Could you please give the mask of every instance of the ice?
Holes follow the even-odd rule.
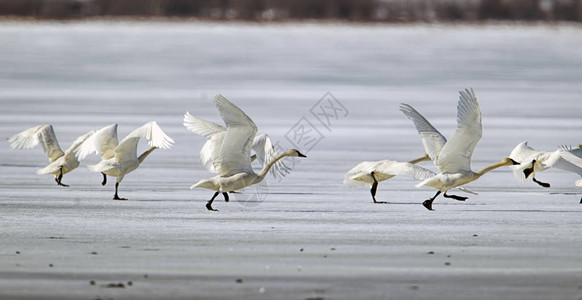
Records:
[[[455,128],[458,90],[473,86],[483,114],[483,136],[472,157],[475,170],[505,158],[517,143],[526,140],[535,149],[552,151],[559,145],[580,145],[582,101],[582,31],[578,26],[391,26],[328,24],[289,24],[267,25],[184,22],[102,22],[40,23],[2,22],[0,30],[0,134],[4,138],[38,124],[52,123],[61,147],[68,148],[78,135],[118,122],[120,138],[152,119],[177,143],[172,150],[155,150],[138,169],[124,178],[118,193],[129,201],[112,201],[114,177],[102,188],[100,174],[91,173],[85,166],[99,161],[92,155],[62,181],[72,187],[59,188],[51,177],[35,175],[48,161],[40,149],[12,150],[6,142],[0,144],[0,298],[13,299],[193,299],[330,299],[427,298],[454,299],[575,299],[582,297],[581,189],[574,186],[577,175],[552,169],[536,176],[552,184],[550,190],[516,180],[509,168],[498,169],[467,186],[477,193],[464,202],[438,198],[431,213],[419,203],[435,194],[430,188],[415,189],[413,180],[398,177],[379,184],[377,199],[391,204],[374,205],[367,188],[352,189],[342,184],[344,174],[362,160],[410,160],[424,153],[413,125],[397,108],[403,102],[411,104],[448,138]],[[255,191],[252,187],[225,204],[219,196],[214,205],[220,212],[208,212],[204,206],[214,192],[188,186],[210,175],[199,162],[198,153],[205,140],[181,126],[184,112],[215,122],[222,122],[211,98],[219,92],[238,105],[283,149],[296,146],[287,138],[303,117],[324,137],[306,152],[307,159],[293,161],[295,170],[280,182],[271,177],[261,186],[267,197],[243,203]],[[325,127],[313,113],[327,91],[346,108]],[[125,288],[106,287],[121,282]]]

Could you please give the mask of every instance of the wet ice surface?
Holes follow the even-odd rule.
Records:
[[[11,150],[5,142],[0,145],[0,297],[5,298],[103,299],[214,298],[281,299],[395,298],[490,299],[582,298],[581,222],[580,189],[573,186],[578,176],[553,170],[538,174],[538,179],[552,183],[550,190],[516,181],[508,168],[498,169],[467,186],[480,194],[471,196],[467,203],[438,198],[431,213],[419,204],[435,193],[429,188],[416,189],[408,178],[396,178],[380,184],[377,197],[391,204],[373,205],[368,188],[350,189],[342,184],[344,173],[360,161],[385,159],[408,160],[423,154],[414,126],[396,109],[401,102],[411,103],[446,136],[453,134],[458,89],[474,87],[482,109],[484,134],[472,158],[475,170],[502,159],[523,139],[539,150],[554,150],[559,144],[581,144],[582,40],[579,27],[399,27],[326,25],[268,26],[185,23],[101,23],[43,24],[3,23],[0,27],[0,136],[6,137],[37,124],[52,123],[62,148],[67,148],[78,135],[117,122],[120,138],[147,121],[156,120],[166,133],[177,141],[173,149],[154,151],[139,169],[125,177],[119,193],[129,201],[112,201],[114,178],[103,188],[100,174],[91,173],[84,166],[98,161],[93,155],[63,179],[70,188],[57,187],[51,177],[35,175],[47,162],[41,150]],[[220,92],[241,107],[259,126],[284,148],[292,147],[294,125],[310,123],[323,139],[305,151],[309,158],[296,162],[295,171],[280,182],[271,178],[260,189],[268,196],[253,199],[255,188],[231,197],[232,202],[214,201],[219,212],[209,212],[203,207],[213,191],[187,189],[194,182],[211,175],[199,164],[198,153],[204,141],[181,126],[184,112],[217,122],[221,121],[211,99]],[[310,112],[319,110],[318,102],[328,90],[345,107],[325,126]],[[108,286],[122,282],[124,288]]]

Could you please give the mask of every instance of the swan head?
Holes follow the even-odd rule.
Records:
[[[299,151],[296,149],[291,149],[286,152],[287,154],[287,156],[294,157],[307,157],[307,156],[303,154]]]
[[[520,165],[520,163],[513,159],[509,157],[505,158],[501,161],[504,165]]]

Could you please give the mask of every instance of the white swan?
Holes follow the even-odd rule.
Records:
[[[400,109],[414,124],[421,137],[426,152],[430,157],[440,173],[426,178],[427,169],[411,164],[405,164],[397,168],[390,168],[384,172],[393,175],[405,175],[422,181],[415,186],[431,186],[439,191],[432,197],[422,203],[427,209],[432,210],[432,203],[439,194],[444,193],[444,197],[462,201],[468,198],[447,194],[447,190],[472,182],[491,170],[504,166],[516,164],[518,163],[507,157],[499,162],[475,172],[472,171],[470,166],[472,153],[482,134],[481,115],[479,106],[473,90],[460,91],[460,97],[457,107],[457,127],[452,137],[447,141],[442,134],[431,125],[424,117],[408,104],[401,104]]]
[[[563,147],[552,152],[542,151],[538,151],[528,146],[527,142],[521,142],[511,151],[510,157],[521,164],[514,167],[514,175],[519,179],[524,181],[531,176],[532,180],[539,185],[547,188],[551,187],[549,183],[541,182],[535,178],[535,173],[547,170],[552,167],[575,173],[582,177],[582,144],[574,148],[568,147]],[[582,186],[582,179],[578,179],[575,183],[576,186]]]
[[[208,139],[200,151],[200,159],[202,164],[212,173],[218,173],[214,165],[214,151],[219,151],[221,145],[226,135],[227,128],[218,124],[201,119],[193,116],[188,112],[184,116],[183,125],[191,131]],[[255,135],[251,149],[256,152],[251,157],[251,161],[258,160],[262,167],[275,158],[278,154],[275,148],[272,144],[270,137],[266,134]],[[283,160],[278,160],[272,167],[270,172],[275,178],[279,177],[283,177],[290,173],[291,168],[285,164]]]
[[[230,201],[227,192],[232,192],[260,182],[277,162],[284,157],[306,157],[297,150],[292,149],[277,155],[272,146],[268,147],[266,136],[261,142],[256,140],[257,127],[251,119],[239,108],[221,95],[217,95],[214,100],[226,127],[196,118],[186,113],[184,120],[184,125],[194,132],[207,138],[208,140],[203,147],[200,154],[202,162],[209,171],[219,175],[201,180],[190,187],[191,189],[199,187],[216,191],[212,198],[206,204],[207,210],[213,210],[212,203],[218,194],[222,193],[226,202]],[[251,166],[251,149],[254,143],[257,148],[257,157],[266,161],[261,171],[255,173]]]
[[[117,131],[117,124],[112,124],[99,130],[85,141],[79,148],[77,152],[77,157],[81,159],[92,153],[97,153],[101,156],[102,161],[95,165],[88,166],[89,170],[103,173],[103,178],[102,186],[107,183],[107,175],[116,177],[114,200],[128,200],[118,196],[118,187],[125,175],[135,170],[152,151],[158,148],[167,149],[171,148],[174,141],[162,131],[155,121],[151,121],[133,131],[120,142],[118,142]],[[140,138],[146,138],[151,147],[138,157],[137,154],[137,147]]]
[[[8,138],[8,141],[13,149],[30,149],[40,144],[49,158],[50,163],[45,167],[37,171],[37,174],[53,174],[58,185],[67,187],[68,185],[62,183],[63,175],[70,172],[79,166],[79,161],[74,153],[79,146],[90,136],[96,131],[91,131],[77,138],[73,143],[70,148],[63,152],[59,145],[55,134],[52,125],[39,125],[34,127],[30,128]]]
[[[370,192],[373,199],[373,203],[380,204],[385,204],[388,202],[382,201],[377,201],[375,197],[378,185],[378,183],[392,178],[395,176],[382,172],[386,167],[397,162],[389,160],[382,160],[380,161],[363,161],[346,173],[344,179],[344,184],[354,187],[366,184],[370,184],[371,186]],[[431,160],[427,153],[421,157],[408,161],[408,163],[415,164],[424,161]]]

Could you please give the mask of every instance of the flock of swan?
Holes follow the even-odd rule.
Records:
[[[375,200],[378,183],[397,176],[406,176],[420,181],[416,186],[428,186],[438,190],[434,196],[423,202],[423,207],[433,211],[433,202],[442,193],[444,197],[464,202],[468,197],[448,194],[453,189],[475,194],[462,186],[479,178],[490,171],[505,166],[512,166],[516,177],[524,181],[530,178],[540,186],[547,187],[551,185],[535,178],[536,173],[553,167],[576,173],[582,177],[582,144],[575,147],[562,147],[552,152],[536,151],[524,142],[517,145],[507,158],[477,171],[471,170],[471,156],[482,135],[481,113],[478,101],[472,88],[461,91],[457,107],[457,127],[449,141],[411,105],[401,104],[400,109],[414,124],[421,138],[426,154],[418,158],[405,162],[389,160],[365,161],[357,165],[345,175],[344,183],[349,186],[372,185],[370,190],[374,203],[387,203]],[[225,126],[197,118],[186,112],[183,125],[189,130],[208,139],[200,151],[200,160],[208,171],[217,175],[199,181],[189,188],[205,188],[215,192],[206,205],[207,209],[213,211],[212,203],[219,194],[223,195],[225,202],[229,201],[228,194],[260,182],[270,173],[276,176],[284,176],[291,171],[282,159],[286,157],[307,157],[298,150],[292,149],[279,154],[266,134],[257,135],[257,126],[241,109],[221,95],[217,95],[214,100]],[[157,149],[170,149],[175,141],[165,134],[154,120],[136,129],[119,142],[117,135],[117,124],[111,124],[101,129],[88,132],[78,137],[64,153],[57,140],[52,125],[41,125],[30,128],[8,138],[11,147],[15,149],[30,149],[40,144],[51,162],[45,167],[37,171],[37,174],[53,174],[58,186],[69,186],[62,182],[63,176],[77,168],[81,160],[92,154],[97,154],[102,158],[98,164],[88,166],[89,171],[103,174],[102,186],[107,184],[107,176],[116,177],[114,200],[128,200],[119,196],[118,190],[124,176],[137,169],[147,156]],[[137,148],[140,138],[146,139],[150,148],[138,156]],[[439,173],[417,165],[424,161],[432,161]],[[257,159],[263,168],[256,173],[250,163]],[[575,182],[576,186],[582,186],[582,178]]]

